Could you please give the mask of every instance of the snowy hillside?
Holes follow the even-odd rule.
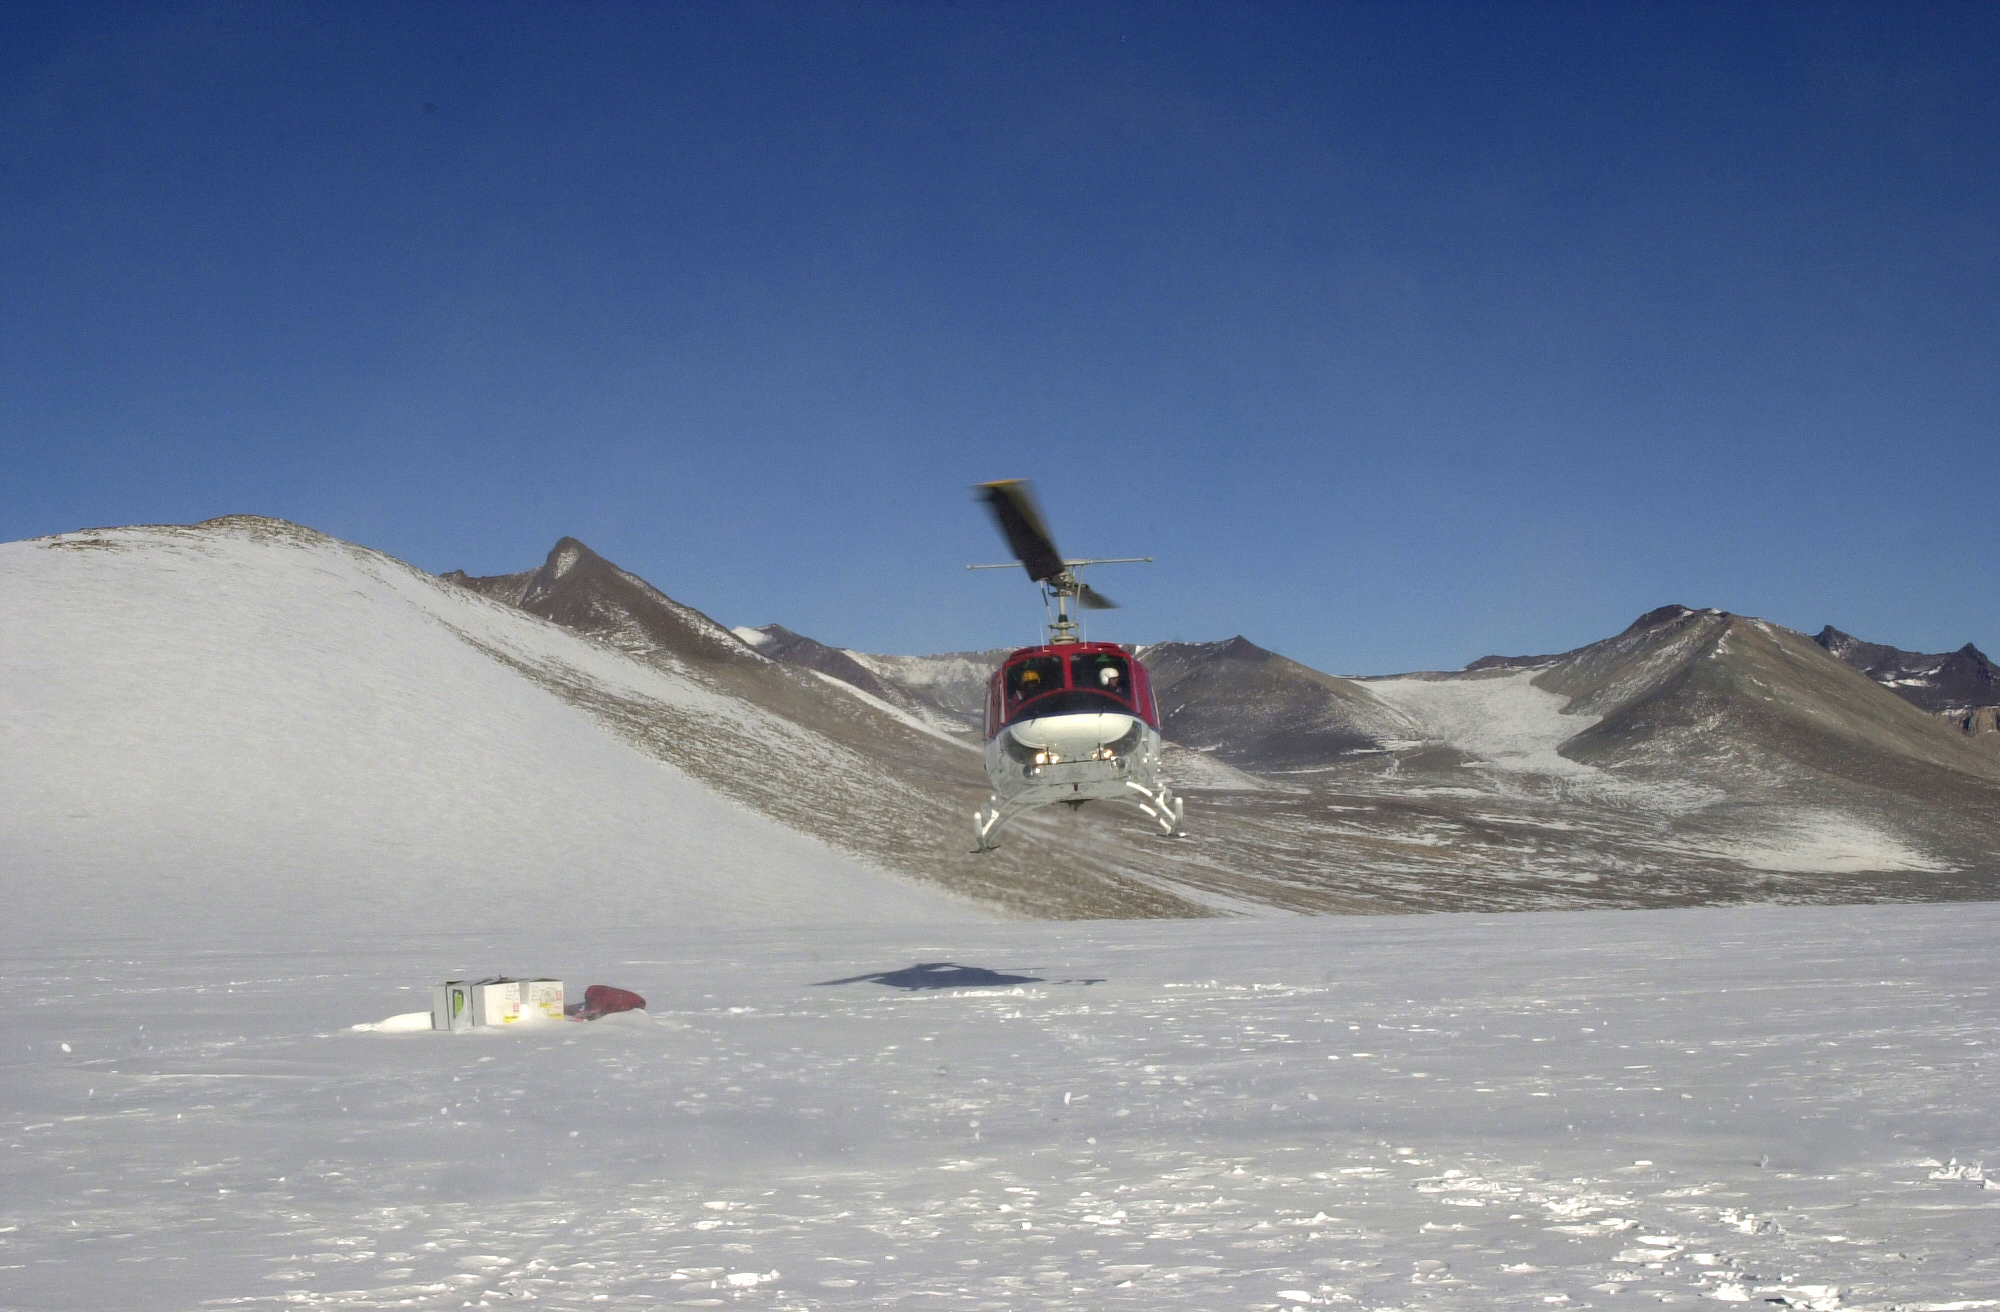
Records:
[[[633,747],[520,672],[530,667],[721,715],[741,712],[691,681],[642,665],[380,555],[274,521],[245,519],[198,526],[105,530],[0,546],[0,589],[10,618],[0,629],[0,864],[11,939],[30,940],[55,925],[131,929],[140,925],[423,928],[536,920],[749,922],[772,916],[868,920],[970,913],[746,810]]]

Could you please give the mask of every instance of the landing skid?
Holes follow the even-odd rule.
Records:
[[[1096,799],[1127,802],[1146,812],[1161,829],[1163,837],[1184,838],[1182,823],[1185,803],[1164,783],[1154,790],[1128,780],[1125,785],[1136,797]],[[1001,828],[1026,811],[1063,800],[1059,797],[1032,801],[1026,793],[1001,804],[996,794],[975,815],[976,853],[994,850],[997,845],[994,839]]]

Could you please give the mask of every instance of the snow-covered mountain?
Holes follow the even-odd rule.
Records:
[[[1181,883],[1176,870],[1128,826],[1063,826],[1055,816],[1032,816],[1001,852],[974,854],[969,819],[990,792],[981,757],[971,742],[896,704],[814,666],[770,659],[765,651],[567,537],[554,547],[540,569],[478,579],[454,570],[445,581],[545,618],[593,644],[695,683],[720,699],[717,711],[693,711],[562,678],[545,681],[550,690],[597,717],[639,747],[745,806],[867,861],[1008,912],[1036,916],[1182,916],[1211,914],[1216,899]]]
[[[0,1263],[10,1308],[683,1304],[857,1309],[927,1302],[1108,1308],[1581,1307],[1688,1300],[1876,1312],[1992,1303],[1993,993],[1972,969],[1995,930],[1993,907],[1742,907],[1599,914],[1003,923],[980,904],[1042,915],[1628,906],[1709,901],[1993,897],[1994,864],[1947,832],[1984,803],[1982,767],[1949,730],[1797,635],[1736,616],[1674,608],[1564,657],[1451,673],[1340,681],[1226,644],[1165,654],[1205,724],[1270,738],[1279,715],[1353,713],[1410,739],[1245,746],[1259,774],[1180,748],[1194,838],[1168,844],[1091,813],[1043,819],[988,858],[970,858],[949,807],[981,789],[977,753],[883,697],[772,658],[571,540],[538,569],[502,579],[433,578],[385,556],[273,520],[97,531],[0,546],[0,887],[8,910]],[[364,1023],[421,1010],[431,981],[503,969],[632,986],[651,1006],[602,1021],[449,1034]],[[854,663],[964,681],[976,656]]]
[[[736,923],[803,914],[852,919],[964,916],[969,909],[726,799],[701,781],[607,728],[590,703],[653,707],[675,721],[737,720],[746,710],[674,666],[643,663],[389,558],[280,521],[235,517],[193,526],[96,530],[0,546],[0,709],[0,870],[10,939],[31,940],[56,926],[261,927],[284,934],[511,924],[515,921]]]
[[[848,651],[847,655],[878,677],[910,690],[952,715],[971,732],[978,732],[983,724],[989,677],[1011,649],[953,652],[927,656],[888,655]]]

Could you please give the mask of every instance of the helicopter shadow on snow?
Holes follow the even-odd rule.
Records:
[[[1084,978],[1053,980],[1030,974],[1009,973],[948,962],[917,963],[899,970],[871,973],[822,982],[815,986],[834,986],[867,982],[907,991],[1011,986],[1032,983],[1049,983],[1071,985],[1092,985],[1103,982],[1103,978]]]

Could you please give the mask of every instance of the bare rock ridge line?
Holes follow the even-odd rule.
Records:
[[[575,538],[561,538],[538,569],[510,575],[473,578],[458,570],[442,575],[444,579],[548,619],[633,654],[668,654],[704,665],[755,664],[765,660],[722,626],[694,609],[676,602],[643,580],[612,565]]]
[[[774,660],[814,670],[840,680],[943,730],[965,733],[977,727],[977,717],[964,715],[917,689],[878,675],[849,652],[829,646],[773,623],[756,629],[738,629],[733,632],[760,654]]]
[[[1912,704],[1940,717],[1981,749],[2000,756],[2000,670],[1971,642],[1954,652],[1929,654],[1906,651],[1887,645],[1865,642],[1827,625],[1813,638],[1816,643]]]

